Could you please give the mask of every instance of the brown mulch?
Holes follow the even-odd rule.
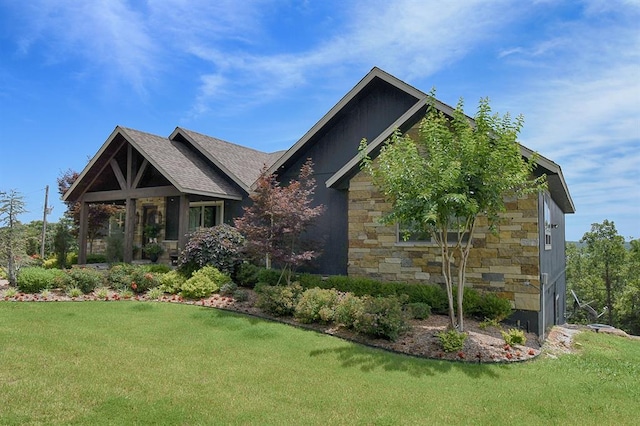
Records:
[[[410,320],[410,329],[393,342],[387,340],[366,337],[339,326],[316,324],[300,324],[292,318],[273,318],[255,307],[256,294],[248,289],[249,299],[243,302],[239,302],[230,297],[225,297],[215,294],[209,298],[196,301],[187,301],[176,295],[164,295],[158,300],[162,302],[192,304],[198,306],[217,308],[259,317],[317,331],[369,346],[418,357],[467,362],[480,363],[525,361],[539,356],[543,351],[553,357],[572,350],[572,333],[565,328],[553,328],[543,347],[535,333],[525,333],[527,345],[506,346],[500,332],[508,327],[497,328],[492,326],[481,328],[480,322],[472,319],[465,320],[465,330],[468,335],[463,349],[459,352],[447,353],[442,350],[437,333],[447,330],[448,316],[432,315],[427,320]],[[18,293],[10,298],[5,295],[7,289],[6,282],[0,282],[0,300],[13,301],[62,301],[123,300],[117,292],[110,292],[106,298],[98,299],[95,294],[84,295],[77,298],[71,298],[60,291],[53,291],[47,296]],[[148,300],[144,294],[130,298],[139,301]]]

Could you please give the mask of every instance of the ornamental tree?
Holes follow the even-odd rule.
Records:
[[[3,261],[7,266],[8,282],[15,287],[16,281],[17,271],[19,267],[19,256],[22,255],[26,257],[24,239],[24,226],[18,221],[18,216],[27,212],[25,205],[24,196],[15,190],[11,190],[8,192],[0,192],[0,223],[4,227],[0,229],[0,255]]]
[[[297,179],[293,179],[285,186],[281,185],[274,174],[267,174],[266,166],[256,184],[255,190],[249,195],[253,205],[244,208],[243,216],[235,220],[235,226],[246,238],[246,250],[251,256],[264,259],[266,267],[270,268],[272,262],[282,267],[284,277],[289,283],[292,272],[299,266],[317,257],[320,253],[309,248],[304,242],[301,237],[317,217],[323,213],[324,205],[311,206],[316,185],[313,175],[313,162],[308,158],[301,168]]]
[[[504,196],[519,196],[540,191],[545,185],[544,177],[532,178],[535,161],[523,158],[517,138],[524,120],[520,115],[513,121],[509,114],[501,116],[492,114],[488,99],[481,99],[473,121],[464,114],[462,98],[450,118],[435,107],[433,92],[432,101],[423,120],[419,124],[417,140],[396,130],[384,144],[375,162],[368,154],[366,139],[361,142],[361,168],[371,174],[374,183],[392,205],[391,212],[382,217],[382,222],[410,224],[414,231],[430,234],[433,241],[438,244],[442,257],[442,269],[448,298],[450,327],[463,331],[463,302],[466,268],[478,217],[482,215],[487,216],[490,229],[495,232],[500,213],[505,211]],[[457,281],[457,310],[454,306],[453,281]],[[455,279],[452,266],[457,266],[457,276]]]

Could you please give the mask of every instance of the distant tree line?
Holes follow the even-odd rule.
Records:
[[[574,323],[605,323],[622,329],[632,334],[640,335],[640,240],[634,238],[626,242],[624,237],[618,234],[613,221],[604,220],[604,222],[592,224],[590,232],[586,232],[578,244],[567,243],[567,266],[568,300],[573,302],[574,296],[571,291],[577,296],[580,304],[588,304],[589,309],[580,308],[576,301],[568,321]],[[594,317],[593,311],[599,316]]]

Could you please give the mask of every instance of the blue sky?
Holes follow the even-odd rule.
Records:
[[[489,97],[494,111],[526,117],[520,142],[561,165],[578,213],[567,216],[567,239],[578,240],[594,223],[612,219],[622,236],[640,238],[640,1],[577,0],[501,1],[318,0],[314,1],[258,0],[160,0],[136,1],[0,0],[0,190],[16,189],[25,195],[29,212],[20,218],[24,221],[41,219],[45,185],[51,186],[50,203],[54,208],[50,220],[55,220],[65,211],[57,193],[56,178],[69,168],[80,172],[118,124],[167,137],[178,126],[268,152],[289,148],[375,65],[426,92],[436,86],[438,99],[453,106],[462,97],[471,116],[480,97]]]

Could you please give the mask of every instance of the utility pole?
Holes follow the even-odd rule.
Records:
[[[45,188],[45,196],[43,214],[43,224],[41,242],[40,257],[44,262],[45,250],[46,233],[47,221],[47,214],[49,213],[48,202],[48,198],[49,188],[48,184]]]

